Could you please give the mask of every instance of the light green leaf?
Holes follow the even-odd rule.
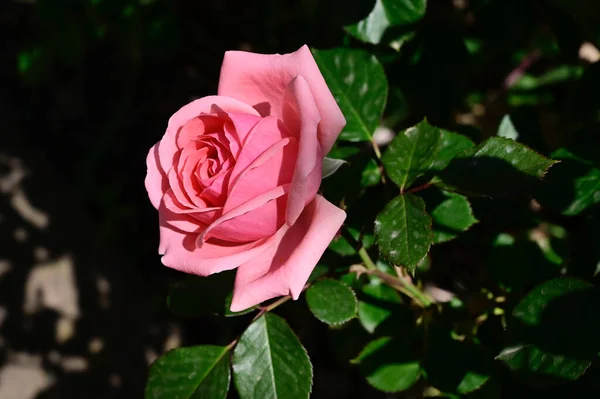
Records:
[[[475,148],[467,150],[453,159],[448,166],[432,181],[445,190],[460,192],[464,194],[498,197],[520,194],[534,187],[556,161],[551,160],[537,153],[523,144],[501,137],[491,137]]]
[[[358,364],[360,372],[365,376],[369,384],[378,389],[385,392],[399,392],[407,389],[416,383],[421,375],[421,368],[418,359],[411,352],[408,346],[404,343],[393,339],[389,337],[384,337],[373,341],[368,344],[352,363]]]
[[[229,348],[217,346],[196,346],[192,347],[175,349],[162,356],[152,364],[145,392],[145,399],[192,399],[209,398],[213,399],[226,398],[229,387],[230,374],[229,357]]]
[[[345,29],[349,34],[362,41],[373,44],[379,44],[382,38],[387,29],[393,27],[400,27],[412,24],[419,21],[424,15],[426,10],[426,0],[376,0],[374,8],[366,18],[353,25],[346,26]]]
[[[339,48],[331,50],[320,50],[312,49],[313,55],[328,86],[345,116],[347,124],[339,136],[339,140],[354,141],[372,141],[372,135],[379,124],[387,101],[388,84],[384,71],[378,60],[366,51]]]
[[[514,308],[512,315],[515,319],[512,323],[512,344],[509,345],[496,357],[528,382],[535,385],[548,385],[575,380],[581,376],[597,356],[600,349],[598,338],[600,334],[600,316],[597,311],[600,301],[592,285],[585,281],[572,278],[558,278],[546,282],[536,287]]]
[[[469,202],[467,198],[459,194],[447,192],[442,192],[442,196],[441,201],[430,212],[433,222],[434,243],[442,243],[454,239],[461,232],[465,231],[478,221],[474,216]]]
[[[519,134],[512,122],[510,115],[505,115],[502,120],[497,133],[497,136],[507,138],[507,139],[518,140]]]
[[[473,146],[472,142],[467,138],[461,135],[443,130],[430,125],[424,120],[418,124],[398,134],[390,144],[383,156],[383,164],[390,178],[404,191],[419,177],[425,174],[441,170],[450,162],[452,158],[461,152]]]
[[[409,271],[414,272],[417,264],[427,253],[432,243],[433,236],[431,228],[432,224],[431,217],[426,213],[424,201],[419,197],[409,194],[405,194],[397,197],[390,201],[378,215],[375,222],[375,236],[381,252],[392,264],[406,267]]]
[[[337,159],[325,157],[323,160],[322,171],[322,177],[323,179],[332,175],[343,165],[348,164],[348,162],[342,159]]]
[[[312,380],[312,367],[308,356],[304,348],[284,319],[268,312],[252,323],[241,336],[233,355],[233,370],[234,380],[240,399],[253,399],[257,398],[266,399],[308,398],[311,390]]]
[[[306,299],[309,308],[315,317],[325,323],[331,325],[336,325],[344,323],[355,317],[357,310],[357,300],[355,295],[351,288],[339,281],[331,279],[324,279],[311,286],[306,292]]]

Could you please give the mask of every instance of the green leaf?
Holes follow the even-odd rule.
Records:
[[[351,256],[357,254],[357,250],[353,243],[349,242],[347,238],[343,235],[341,235],[331,242],[328,248],[333,251],[339,255],[344,256]],[[369,249],[373,245],[374,241],[374,237],[370,234],[363,234],[357,229],[352,227],[348,227],[347,230],[352,237],[358,242],[360,246],[364,247],[365,249]]]
[[[501,233],[496,236],[490,249],[486,257],[486,267],[490,277],[501,287],[506,291],[515,293],[522,292],[526,287],[535,285],[552,278],[560,275],[560,265],[552,264],[545,256],[539,245],[524,235],[511,235],[507,233]]]
[[[267,313],[252,323],[241,336],[233,355],[233,372],[235,385],[241,399],[298,398],[308,398],[311,390],[312,378],[312,367],[308,356],[304,348],[284,319],[271,313]]]
[[[400,296],[396,290],[382,283],[380,280],[372,279],[370,283],[363,286],[358,305],[358,317],[360,322],[364,329],[370,333],[374,333],[378,327],[387,321],[392,319],[395,315],[399,313],[402,301]],[[402,326],[404,324],[395,323],[395,329],[398,325]]]
[[[312,53],[327,84],[346,118],[346,125],[339,137],[340,140],[353,141],[372,141],[372,135],[379,124],[386,104],[388,88],[387,80],[383,69],[377,58],[365,51],[339,48],[331,50],[320,50],[312,49]]]
[[[425,257],[432,243],[433,236],[431,228],[432,220],[425,210],[425,203],[421,198],[410,194],[398,196],[388,203],[376,218],[374,231],[377,242],[381,252],[392,264],[404,266],[413,273],[418,262]]]
[[[573,278],[557,278],[537,286],[513,309],[512,317],[511,343],[497,357],[522,378],[533,385],[551,385],[556,383],[575,380],[581,376],[597,356],[600,349],[598,338],[600,334],[600,316],[597,311],[600,301],[591,283]]]
[[[384,337],[373,341],[368,344],[352,363],[359,364],[359,370],[366,378],[369,384],[378,389],[385,392],[399,392],[407,389],[416,383],[421,374],[421,370],[419,362],[406,344],[388,337]]]
[[[446,131],[430,125],[424,120],[418,124],[399,133],[390,144],[383,157],[383,164],[389,176],[403,191],[412,185],[417,178],[427,173],[441,170],[449,163],[454,156],[468,148],[472,147],[473,143],[467,138],[461,135]]]
[[[544,180],[544,184],[537,193],[537,197],[542,204],[551,208],[559,211],[568,216],[577,215],[594,205],[600,203],[600,168],[589,161],[576,155],[565,148],[561,148],[552,154],[552,158],[561,160],[561,163],[552,168],[548,175]]]
[[[191,276],[186,276],[181,280],[174,283],[169,287],[169,293],[167,299],[167,304],[170,310],[177,315],[183,317],[195,317],[207,314],[223,314],[225,309],[225,301],[233,286],[233,274],[225,272],[212,275],[207,277]]]
[[[315,317],[325,323],[332,325],[336,325],[344,323],[355,317],[357,310],[357,300],[355,295],[351,288],[339,281],[331,279],[324,279],[311,286],[306,292],[306,299],[309,308]]]
[[[444,392],[464,395],[480,388],[496,373],[492,355],[487,352],[482,346],[466,341],[459,341],[452,338],[450,332],[434,324],[428,327],[427,355],[423,366],[428,383]]]
[[[233,292],[232,292],[230,293],[229,293],[225,300],[224,309],[224,313],[222,314],[226,317],[234,317],[243,315],[251,312],[257,309],[257,305],[251,307],[237,312],[233,312],[230,310],[231,304],[233,297]]]
[[[167,306],[173,313],[181,317],[191,318],[209,314],[220,315],[231,317],[246,314],[256,309],[256,306],[250,308],[239,312],[230,312],[230,308],[232,297],[232,289],[234,281],[234,273],[230,272],[222,272],[206,277],[192,276],[188,276],[170,285],[167,300]]]
[[[379,44],[382,38],[387,29],[391,27],[400,27],[418,22],[425,14],[426,8],[426,0],[376,0],[374,8],[366,18],[353,25],[346,26],[345,29],[350,35],[362,41],[373,44]]]
[[[322,171],[322,177],[323,179],[332,175],[343,165],[348,163],[348,162],[342,159],[337,159],[325,157],[323,160]]]
[[[433,242],[437,244],[454,239],[459,233],[465,231],[478,221],[474,216],[469,202],[467,198],[459,194],[442,191],[440,197],[439,201],[430,212],[433,222],[433,231],[434,235]]]
[[[229,357],[229,348],[218,346],[194,346],[196,347],[181,348],[170,351],[155,361],[150,368],[149,377],[145,392],[145,399],[192,399],[209,398],[213,399],[226,398],[229,387],[230,374]]]
[[[491,137],[475,148],[465,151],[452,160],[448,166],[434,179],[434,183],[447,190],[460,192],[465,194],[495,197],[502,197],[521,193],[534,187],[556,161],[551,160],[539,154],[522,144],[509,139],[498,137]]]
[[[497,133],[497,136],[509,139],[518,140],[519,134],[514,125],[511,119],[510,115],[505,115],[502,120]]]
[[[375,160],[372,157],[367,163],[365,168],[362,173],[361,180],[361,187],[368,187],[377,185],[381,179],[381,172],[379,166]]]

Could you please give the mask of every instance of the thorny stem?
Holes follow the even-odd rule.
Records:
[[[358,276],[363,273],[376,276],[382,280],[387,285],[401,292],[412,299],[422,307],[427,307],[431,305],[432,301],[414,285],[406,280],[399,278],[393,276],[378,269],[370,269],[362,265],[353,265],[350,269],[351,272],[355,272]]]

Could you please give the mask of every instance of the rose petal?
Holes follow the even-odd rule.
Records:
[[[297,158],[298,148],[297,140],[293,138],[285,138],[272,145],[257,157],[240,173],[235,178],[230,188],[227,200],[224,206],[224,212],[227,212],[254,197],[280,185],[287,184],[291,181],[294,170],[294,160]]]
[[[148,193],[151,202],[154,207],[158,209],[164,192],[168,189],[168,180],[166,175],[159,163],[158,156],[158,142],[150,150],[146,158],[147,170],[147,174],[145,180],[145,187]]]
[[[310,274],[331,241],[343,223],[346,216],[345,212],[335,206],[318,194],[313,201],[309,204],[293,226],[284,225],[269,244],[268,249],[239,266],[237,271],[231,307],[231,311],[240,311],[277,296],[291,294],[294,300],[298,298]]]
[[[161,222],[160,229],[160,240],[159,253],[164,255],[161,260],[164,265],[183,272],[204,276],[235,268],[264,251],[269,245],[267,240],[235,245],[214,240],[206,241],[201,248],[195,247],[196,234],[188,234],[173,228],[166,224]]]
[[[209,225],[197,238],[196,245],[201,246],[209,237],[215,237],[224,240],[235,242],[244,242],[253,241],[271,236],[278,230],[283,214],[281,207],[285,206],[285,201],[281,202],[279,199],[283,197],[289,191],[289,185],[282,185],[274,188],[253,198],[224,214]]]
[[[317,127],[320,121],[320,114],[307,82],[302,76],[297,76],[286,89],[284,97],[283,116],[284,124],[299,135],[299,148],[286,211],[286,223],[290,226],[294,224],[306,205],[313,199],[317,192],[321,182],[321,174],[323,154],[317,136]]]
[[[239,51],[229,51],[225,53],[220,76],[218,95],[234,97],[261,110],[263,116],[271,114],[281,119],[282,113],[284,91],[290,82],[300,74],[307,80],[322,117],[318,130],[318,137],[324,154],[328,153],[345,124],[344,116],[339,108],[306,44],[294,53],[282,55],[277,54],[271,55],[257,54]]]

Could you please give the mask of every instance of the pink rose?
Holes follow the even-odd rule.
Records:
[[[345,219],[346,213],[317,194],[321,181],[323,156],[327,154],[345,124],[345,120],[307,47],[303,46],[296,52],[284,55],[264,55],[230,50],[224,57],[217,96],[203,97],[184,106],[171,117],[165,135],[148,153],[145,185],[152,203],[159,212],[160,236],[159,250],[164,265],[185,272],[203,276],[237,268],[231,311],[239,311],[271,298],[289,294],[296,300],[314,267]]]

